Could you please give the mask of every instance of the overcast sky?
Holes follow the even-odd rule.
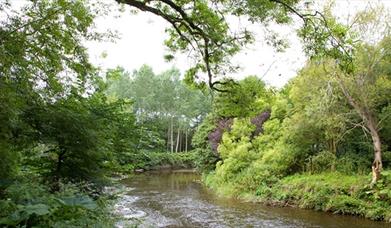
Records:
[[[168,24],[162,19],[148,13],[142,13],[132,14],[127,7],[124,13],[120,13],[114,10],[107,16],[97,19],[96,24],[97,28],[102,31],[106,29],[116,30],[120,37],[116,42],[89,42],[87,44],[92,62],[104,69],[113,68],[117,66],[123,66],[127,71],[132,71],[144,64],[152,66],[155,72],[160,72],[168,69],[174,66],[180,69],[182,73],[192,64],[185,54],[177,56],[175,60],[169,63],[165,62],[163,56],[167,53],[165,48],[163,42],[167,36],[164,31]],[[257,42],[243,50],[240,54],[234,58],[234,62],[240,64],[243,69],[231,76],[238,79],[250,75],[256,75],[260,77],[269,84],[274,86],[281,87],[291,78],[295,76],[297,72],[303,65],[306,59],[302,51],[301,45],[299,40],[295,34],[294,26],[275,27],[283,36],[289,40],[290,46],[285,52],[281,53],[276,52],[262,41],[264,37],[263,29],[259,26],[251,26],[255,33]],[[381,2],[388,8],[391,8],[391,0],[336,0],[336,14],[345,17],[365,8],[369,4]],[[105,58],[101,57],[103,53],[107,54]]]

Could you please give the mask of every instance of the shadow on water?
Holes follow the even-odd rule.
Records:
[[[361,227],[374,227],[378,228],[385,227],[391,227],[389,223],[375,222],[360,218],[351,216],[344,216],[334,215],[326,213],[292,208],[286,208],[270,207],[254,203],[244,202],[237,200],[218,197],[203,186],[200,182],[200,177],[198,174],[186,172],[164,172],[162,173],[147,173],[134,176],[132,178],[123,180],[122,183],[128,187],[128,192],[121,198],[117,207],[124,217],[133,221],[138,221],[140,227],[334,227],[338,228]]]

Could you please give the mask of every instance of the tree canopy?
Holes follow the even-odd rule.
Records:
[[[279,23],[288,23],[291,19],[289,9],[298,3],[296,0],[286,2],[275,0],[243,1],[177,1],[165,0],[149,1],[145,2],[136,0],[117,0],[118,3],[122,3],[143,11],[149,12],[169,22],[171,26],[167,31],[169,38],[164,42],[172,53],[179,52],[191,53],[191,57],[197,62],[187,72],[185,76],[187,82],[198,84],[199,87],[208,86],[214,90],[221,92],[225,90],[219,87],[227,83],[217,79],[226,76],[237,70],[237,66],[234,66],[231,61],[231,57],[238,53],[242,47],[254,40],[252,33],[244,27],[237,31],[231,29],[227,19],[230,15],[237,16],[249,16],[249,20],[255,22],[268,23],[272,21]],[[270,40],[274,45],[280,47],[284,43],[274,38]],[[169,61],[174,57],[170,54],[166,56]],[[206,75],[206,80],[202,80],[202,75]]]

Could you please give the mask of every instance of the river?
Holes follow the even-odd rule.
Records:
[[[378,228],[385,227],[391,227],[391,225],[383,222],[375,222],[360,218],[351,216],[345,216],[337,215],[321,212],[291,208],[282,208],[265,206],[258,203],[243,202],[238,200],[218,197],[202,185],[198,174],[186,172],[160,172],[158,173],[146,173],[133,176],[131,178],[122,180],[121,183],[126,186],[126,190],[124,194],[120,196],[118,202],[115,206],[115,212],[125,218],[116,224],[119,227],[133,227],[129,224],[137,224],[137,227],[219,227],[317,227],[354,228],[364,227],[369,228],[374,227]]]

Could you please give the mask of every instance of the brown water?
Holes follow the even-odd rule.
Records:
[[[391,227],[391,224],[370,221],[360,218],[349,216],[342,216],[319,212],[290,208],[284,208],[270,207],[259,204],[244,202],[237,200],[217,197],[200,183],[200,176],[194,173],[175,172],[177,173],[151,173],[136,175],[121,182],[128,187],[126,193],[120,197],[119,203],[116,206],[116,211],[127,219],[118,223],[118,227],[127,227],[131,223],[137,223],[139,227],[337,227],[345,228],[374,227],[378,228],[385,227]]]

